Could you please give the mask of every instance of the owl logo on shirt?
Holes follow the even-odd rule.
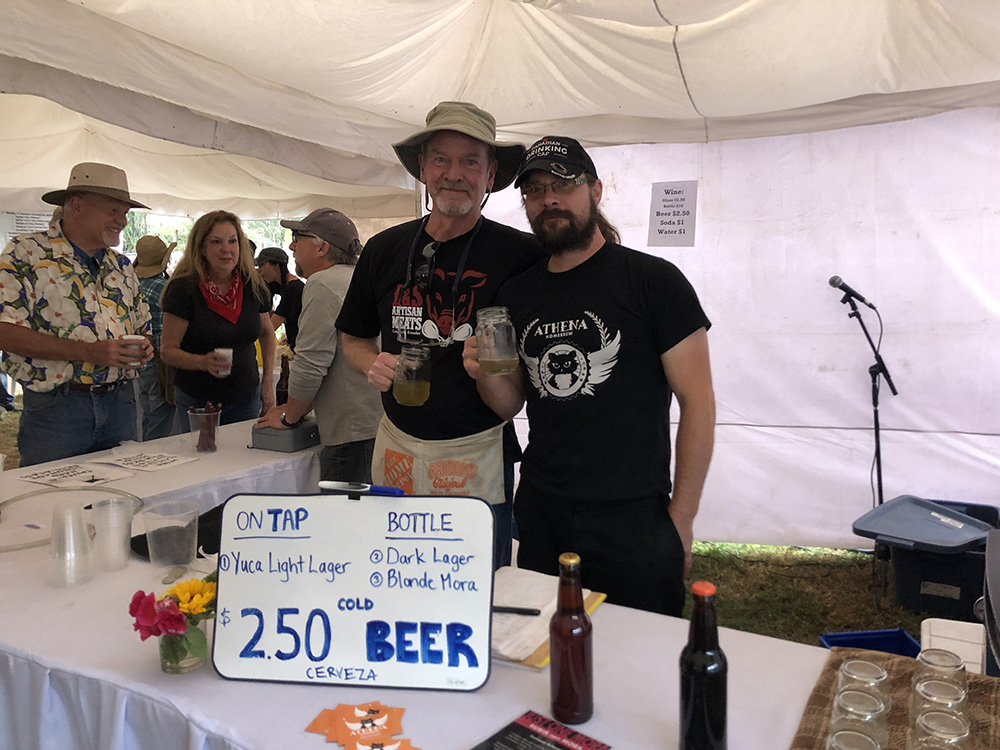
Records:
[[[590,311],[584,311],[586,318],[575,321],[565,321],[558,324],[542,324],[536,319],[525,328],[520,340],[521,355],[525,363],[529,381],[541,397],[569,398],[578,395],[594,395],[594,387],[608,379],[617,361],[621,340],[620,330],[612,336],[602,321]],[[524,350],[528,340],[545,340],[545,347],[538,357],[529,356]],[[583,342],[594,337],[590,334],[595,330],[599,335],[600,347],[589,352]]]

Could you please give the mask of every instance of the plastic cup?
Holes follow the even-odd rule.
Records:
[[[130,498],[112,497],[92,503],[92,516],[96,530],[96,551],[97,561],[101,568],[106,571],[119,570],[126,567],[130,551],[130,544],[133,513],[133,502]]]
[[[175,580],[183,576],[194,560],[197,552],[197,535],[200,506],[195,500],[182,499],[158,503],[144,509],[143,514],[150,559],[156,577],[160,579],[165,571],[171,571]]]
[[[219,374],[223,377],[228,377],[231,373],[231,369],[233,361],[233,348],[215,348],[214,352],[225,356],[229,364],[229,369]]]
[[[82,505],[74,503],[62,503],[53,508],[52,531],[50,546],[50,584],[59,587],[73,586],[88,581],[92,576],[92,559],[87,528],[84,519]]]
[[[203,408],[192,407],[187,410],[190,423],[190,432],[198,438],[195,446],[196,452],[214,452],[218,449],[216,439],[220,421],[221,410],[208,411]]]
[[[146,336],[132,334],[123,336],[120,339],[127,341],[134,341],[141,342],[145,340]],[[128,361],[126,364],[132,367],[138,367],[142,364],[141,360]],[[127,348],[136,350],[140,353],[143,348],[141,344],[137,344],[135,345],[128,345]]]

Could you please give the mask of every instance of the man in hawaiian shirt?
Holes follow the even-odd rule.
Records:
[[[129,259],[110,248],[119,244],[129,208],[148,208],[130,197],[124,171],[99,163],[82,163],[73,167],[67,188],[42,195],[43,202],[63,207],[63,216],[48,231],[17,235],[0,254],[0,368],[20,383],[24,391],[24,406],[18,438],[22,467],[109,448],[135,437],[136,420],[134,386],[135,369],[153,356],[150,339],[123,340],[124,336],[150,334],[150,314]]]

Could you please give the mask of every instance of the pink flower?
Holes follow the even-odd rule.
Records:
[[[151,636],[170,635],[185,635],[187,628],[187,624],[185,616],[180,610],[176,601],[168,596],[158,602],[152,592],[147,594],[140,590],[134,594],[129,607],[129,614],[135,618],[134,629],[139,632],[141,640],[145,640]]]

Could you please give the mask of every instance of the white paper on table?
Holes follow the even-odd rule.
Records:
[[[549,622],[556,609],[559,577],[520,568],[505,566],[498,569],[494,575],[494,606],[512,606],[539,609],[542,614],[535,616],[496,613],[492,614],[492,628],[491,651],[493,656],[513,661],[523,661],[549,638]],[[584,599],[591,591],[584,589]]]
[[[43,470],[20,476],[19,478],[31,482],[55,487],[78,486],[95,486],[132,476],[132,472],[122,470],[96,464],[72,464],[64,466]]]
[[[96,460],[100,463],[116,465],[128,469],[133,469],[143,471],[155,471],[185,463],[197,460],[197,457],[187,456],[180,456],[164,453],[136,453],[122,456],[112,456]]]

